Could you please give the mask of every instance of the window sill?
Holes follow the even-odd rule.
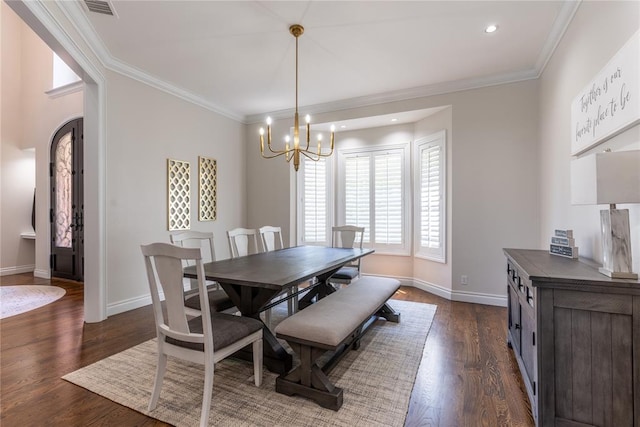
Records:
[[[372,255],[392,256],[407,257],[411,257],[411,253],[407,252],[390,252],[377,249],[373,248],[375,251]]]
[[[84,81],[80,80],[75,82],[67,84],[66,85],[51,89],[44,92],[52,99],[68,95],[73,93],[78,92],[83,90],[83,82]]]
[[[425,254],[416,253],[415,255],[414,253],[414,258],[422,259],[428,261],[434,262],[442,264],[446,264],[446,259],[440,257],[432,256]]]
[[[34,240],[36,239],[36,235],[35,232],[24,232],[20,234],[21,238],[25,239]]]

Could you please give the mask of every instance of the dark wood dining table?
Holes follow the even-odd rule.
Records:
[[[297,292],[305,295],[299,302],[301,308],[309,304],[316,298],[322,298],[336,290],[327,280],[344,265],[374,252],[372,249],[351,249],[314,246],[298,246],[241,257],[206,263],[204,265],[206,279],[218,282],[244,317],[248,316],[260,320],[259,314],[277,303],[271,301],[279,295],[287,295],[287,291],[297,285],[318,278],[308,289],[303,289]],[[281,345],[265,324],[263,331],[264,365],[273,372],[285,373],[292,369],[292,356]],[[185,267],[184,276],[190,278],[196,278],[195,267]],[[236,356],[249,359],[252,353],[244,351]]]

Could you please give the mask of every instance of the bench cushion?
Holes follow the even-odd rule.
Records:
[[[393,295],[400,286],[400,282],[394,279],[368,276],[361,278],[350,285],[326,297],[282,321],[275,329],[276,335],[281,338],[306,341],[321,344],[326,347],[335,348],[365,321]]]

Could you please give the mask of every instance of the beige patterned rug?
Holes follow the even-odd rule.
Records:
[[[436,305],[391,300],[389,304],[402,314],[400,324],[378,320],[362,340],[360,351],[349,351],[328,376],[335,384],[344,389],[344,404],[338,412],[323,408],[313,402],[299,397],[289,397],[275,392],[275,380],[277,375],[265,370],[263,385],[258,389],[252,382],[252,364],[228,358],[217,364],[215,370],[213,399],[209,425],[220,426],[349,426],[403,426],[411,393],[421,358],[426,338],[436,311]],[[123,405],[162,421],[178,426],[198,425],[203,387],[203,368],[199,365],[170,359],[158,406],[151,414],[147,409],[153,383],[156,361],[156,340],[151,340],[64,376],[66,380]]]
[[[66,292],[63,288],[47,285],[19,285],[17,286],[0,286],[0,319],[2,319],[13,316],[44,306],[57,300],[64,296]]]

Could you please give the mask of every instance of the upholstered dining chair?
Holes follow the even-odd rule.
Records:
[[[210,261],[216,261],[216,256],[214,242],[214,234],[210,232],[184,231],[171,234],[170,239],[171,243],[183,247],[193,247],[200,248],[203,255],[207,250],[210,255]],[[231,309],[235,306],[224,290],[219,289],[219,285],[215,282],[210,282],[212,286],[207,286],[209,305],[213,311],[220,312]],[[185,293],[185,305],[188,309],[188,313],[195,316],[200,315],[200,299],[198,295],[197,279],[191,279],[191,289]],[[188,266],[190,262],[184,261],[183,265]]]
[[[259,252],[257,231],[254,229],[238,228],[227,231],[231,257],[235,258]]]
[[[269,226],[263,226],[258,229],[264,251],[267,252],[284,248],[282,236],[281,227]],[[297,299],[291,295],[298,290],[297,286],[288,289],[288,301],[287,299],[288,314],[291,315],[297,311]],[[265,315],[267,319],[267,324],[270,325],[270,313]]]
[[[207,303],[204,271],[200,248],[184,248],[166,243],[155,243],[141,246],[151,293],[157,335],[158,355],[156,374],[152,393],[148,409],[152,412],[157,406],[169,356],[204,365],[204,386],[200,422],[200,426],[207,426],[212,398],[215,364],[221,360],[250,344],[252,345],[254,378],[255,385],[260,386],[262,382],[263,344],[262,339],[262,323],[249,317],[236,316],[229,314],[212,312]],[[183,294],[183,273],[182,262],[189,260],[195,262],[200,302],[202,307],[201,315],[188,320]],[[164,293],[167,315],[164,314],[159,294],[160,289]]]
[[[332,247],[341,248],[362,248],[365,228],[349,225],[342,226],[336,226],[332,227]],[[329,282],[337,284],[348,284],[360,276],[360,259],[352,263],[345,265],[329,278]]]

